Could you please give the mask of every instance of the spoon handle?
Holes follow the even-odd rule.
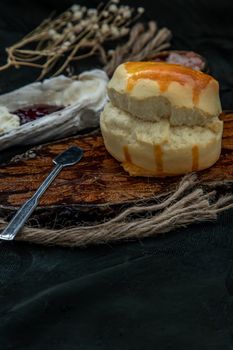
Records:
[[[31,198],[24,203],[21,208],[17,211],[15,215],[0,235],[0,239],[5,240],[13,240],[18,232],[19,232],[34,210],[37,206],[39,199],[62,169],[64,165],[62,165],[57,164],[53,169]]]

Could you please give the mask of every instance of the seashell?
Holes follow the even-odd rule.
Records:
[[[106,90],[108,78],[105,72],[101,70],[95,69],[93,70],[84,72],[78,76],[78,80],[71,79],[62,75],[54,78],[47,79],[42,82],[38,82],[30,84],[9,93],[4,94],[0,96],[0,106],[6,107],[8,111],[12,113],[17,110],[36,105],[45,105],[62,106],[62,109],[17,127],[0,135],[0,151],[11,146],[22,145],[29,145],[38,144],[72,135],[86,128],[95,127],[99,126],[99,114],[107,100]],[[0,124],[1,122],[1,114],[0,116]]]

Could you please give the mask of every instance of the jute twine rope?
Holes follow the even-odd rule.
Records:
[[[228,209],[233,208],[233,195],[228,195],[215,199],[215,191],[205,191],[199,186],[195,176],[190,175],[184,177],[179,184],[176,190],[165,197],[154,198],[154,204],[135,205],[125,210],[114,218],[101,224],[90,226],[81,226],[56,230],[37,228],[25,227],[21,233],[17,236],[17,240],[33,242],[38,244],[68,246],[71,247],[86,246],[92,244],[102,244],[124,240],[140,239],[165,233],[192,223],[215,220],[218,213]],[[2,230],[6,224],[5,221],[1,219],[0,224]]]

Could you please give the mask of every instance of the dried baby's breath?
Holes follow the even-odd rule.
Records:
[[[139,25],[133,26],[133,23],[137,22],[144,11],[143,7],[135,8],[119,4],[119,0],[110,0],[106,5],[100,4],[97,9],[78,5],[74,5],[56,18],[50,17],[44,21],[34,30],[17,43],[6,49],[7,55],[7,63],[0,67],[0,71],[12,66],[16,68],[23,66],[34,67],[41,70],[39,80],[52,73],[55,76],[70,70],[70,64],[75,61],[79,61],[91,56],[98,54],[102,64],[105,68],[110,75],[115,66],[114,62],[126,59],[135,56],[145,57],[144,52],[148,52],[150,48],[154,50],[157,44],[159,48],[169,46],[170,33],[167,29],[158,45],[153,37],[156,31],[151,31],[150,26],[140,24],[140,31],[134,29]],[[121,39],[126,38],[124,45],[112,50],[113,51],[110,55],[106,47],[106,43]],[[132,54],[134,44],[137,48],[136,53]],[[136,41],[132,43],[132,34]],[[138,45],[142,39],[143,45]],[[140,55],[138,49],[142,50]],[[153,41],[156,45],[151,45]]]

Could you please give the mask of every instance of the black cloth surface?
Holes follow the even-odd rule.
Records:
[[[195,225],[168,234],[162,237],[133,242],[80,249],[66,249],[55,247],[45,247],[16,242],[10,243],[0,243],[0,350],[11,349],[23,350],[52,349],[97,349],[128,350],[155,349],[162,350],[175,349],[184,350],[188,349],[227,350],[233,349],[233,261],[232,210],[220,215],[218,222]],[[156,0],[152,1],[131,1],[130,4],[145,6],[150,16],[158,21],[159,25],[169,27],[173,32],[173,48],[194,50],[202,54],[207,58],[212,74],[220,81],[223,109],[233,109],[233,2],[226,0],[219,1],[203,0]],[[54,9],[61,11],[73,3],[70,1],[41,0],[37,2],[22,0],[0,0],[0,61],[4,61],[3,49],[25,34],[37,24]],[[37,72],[25,69],[12,70],[0,74],[0,85],[1,93],[18,87],[35,79]],[[98,1],[81,2],[92,6],[96,5]],[[2,159],[9,154],[0,153]]]

